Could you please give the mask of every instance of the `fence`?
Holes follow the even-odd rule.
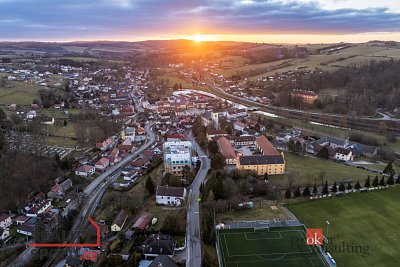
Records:
[[[271,227],[269,228],[278,227],[288,227],[303,226],[303,224],[297,220],[264,220],[262,221],[239,221],[228,224],[225,225],[225,228],[231,229],[252,228],[260,228]]]

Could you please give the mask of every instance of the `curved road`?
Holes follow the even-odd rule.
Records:
[[[194,149],[197,151],[201,164],[200,168],[193,182],[190,187],[190,190],[188,198],[187,217],[186,241],[187,243],[187,254],[186,267],[201,267],[201,240],[200,229],[199,206],[199,200],[198,202],[200,185],[204,182],[207,172],[210,167],[210,160],[199,146],[193,137],[191,132],[189,135],[189,139],[193,144]]]

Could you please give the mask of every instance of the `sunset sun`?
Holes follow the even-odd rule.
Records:
[[[187,39],[197,42],[212,41],[216,41],[216,36],[212,35],[206,35],[198,34],[194,34],[196,35],[192,35],[187,38]]]

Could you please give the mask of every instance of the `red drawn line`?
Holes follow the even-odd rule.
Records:
[[[78,244],[74,244],[54,243],[42,243],[38,244],[38,243],[29,244],[29,246],[36,247],[99,247],[100,245],[100,237],[101,239],[100,230],[100,226],[96,223],[95,223],[91,217],[88,217],[89,222],[93,225],[96,229],[97,242],[95,244],[89,243]]]

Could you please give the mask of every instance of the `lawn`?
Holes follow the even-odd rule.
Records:
[[[317,179],[317,183],[320,182],[319,177],[322,171],[324,174],[324,180],[328,180],[328,183],[332,183],[336,181],[351,179],[355,182],[358,180],[364,180],[368,175],[372,175],[373,173],[360,169],[331,161],[318,158],[300,156],[289,152],[285,152],[286,170],[289,174],[276,176],[270,176],[270,181],[286,185],[289,183],[290,176],[294,177],[291,184],[296,185],[314,184],[315,179]]]
[[[0,88],[0,103],[2,104],[9,105],[14,103],[18,105],[30,105],[35,99],[39,99],[39,94],[40,86],[31,83],[19,82],[8,82],[13,87],[9,88]]]
[[[398,240],[400,240],[400,231],[397,230],[399,226],[400,216],[400,209],[397,207],[400,200],[400,187],[396,186],[387,189],[365,193],[358,193],[350,194],[340,197],[310,201],[292,204],[288,207],[308,228],[323,228],[326,234],[326,221],[330,222],[329,238],[334,238],[329,247],[332,255],[337,262],[339,266],[349,266],[353,267],[360,266],[389,267],[395,267],[400,266],[400,253],[397,247]],[[359,246],[357,252],[339,250],[343,245],[352,247]]]
[[[314,247],[306,245],[305,234],[305,229],[302,227],[283,227],[281,228],[270,228],[267,230],[259,230],[255,232],[253,228],[245,229],[240,229],[220,230],[218,236],[222,262],[222,267],[242,267],[246,266],[259,267],[284,267],[292,266],[305,267],[307,266],[322,267],[326,266],[321,257]]]
[[[52,108],[43,108],[38,112],[41,114],[45,114],[49,116],[54,117],[56,119],[68,119],[69,117],[69,116],[65,114],[63,110],[56,109]]]
[[[157,79],[164,80],[168,80],[168,82],[171,87],[175,85],[176,84],[181,84],[183,88],[183,89],[187,89],[192,87],[192,85],[185,80],[175,76],[157,76]]]
[[[219,64],[222,66],[230,67],[241,66],[245,64],[248,60],[247,58],[240,56],[223,56],[225,57],[217,58],[219,59],[212,61]]]
[[[266,71],[271,71],[277,67],[279,65],[285,63],[289,63],[293,61],[291,60],[279,60],[273,62],[258,64],[249,64],[244,66],[229,68],[217,71],[216,72],[216,73],[221,74],[225,76],[231,76],[236,74],[240,74],[242,72],[246,72],[246,71],[262,69]]]
[[[53,133],[58,136],[68,137],[71,138],[75,138],[76,136],[76,132],[77,128],[76,123],[70,122],[68,122],[66,126],[54,126],[53,125],[54,129]]]
[[[262,77],[295,70],[299,68],[305,68],[311,70],[318,68],[325,71],[332,71],[337,69],[342,66],[347,66],[359,62],[366,62],[372,60],[388,60],[394,57],[399,57],[399,49],[386,49],[386,47],[373,46],[364,44],[358,44],[351,47],[333,52],[325,51],[321,54],[317,55],[311,55],[306,58],[295,59],[290,62],[290,66],[280,68],[275,70],[269,71],[257,76],[251,77],[252,80]]]
[[[43,143],[48,145],[55,146],[64,147],[73,148],[77,145],[77,141],[69,138],[65,138],[52,136],[46,136],[43,141]]]
[[[263,204],[260,208],[260,202],[253,199],[255,205],[253,209],[239,210],[229,211],[217,213],[216,212],[217,222],[226,223],[235,221],[262,220],[277,219],[282,220],[287,219],[285,215],[280,208],[276,205],[271,205],[275,208],[273,210],[270,205]]]

